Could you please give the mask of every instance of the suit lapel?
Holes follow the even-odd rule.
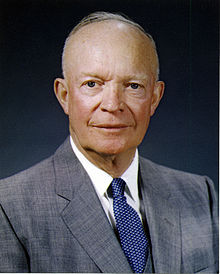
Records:
[[[75,156],[70,146],[70,145],[68,140],[61,149],[57,153],[54,158],[55,171],[56,175],[56,191],[60,198],[61,214],[64,222],[70,230],[73,235],[78,241],[90,257],[100,269],[103,272],[132,272],[130,267],[110,224],[104,212],[90,180],[87,174]],[[63,209],[67,202],[68,199],[70,201],[63,211]]]
[[[141,189],[143,197],[143,201],[148,225],[152,248],[152,254],[155,271],[157,273],[180,273],[181,257],[181,248],[180,225],[179,213],[178,209],[172,207],[170,200],[171,198],[171,194],[166,192],[163,188],[163,179],[160,175],[158,171],[154,170],[149,164],[149,167],[140,160],[141,180],[142,180]]]

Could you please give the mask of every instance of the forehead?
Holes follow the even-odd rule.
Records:
[[[91,58],[95,59],[97,56],[97,61],[103,58],[103,62],[108,63],[109,59],[114,58],[117,63],[121,60],[133,63],[142,62],[148,62],[153,68],[156,64],[156,58],[154,49],[151,41],[144,33],[137,28],[129,24],[123,22],[112,20],[92,23],[83,27],[70,37],[66,45],[64,56],[66,65],[81,62],[85,59]]]

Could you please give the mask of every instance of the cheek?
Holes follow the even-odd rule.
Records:
[[[91,108],[88,98],[87,100],[81,96],[75,96],[71,95],[69,99],[69,118],[72,120],[82,122],[89,119],[90,114],[91,110]]]
[[[135,107],[133,109],[133,114],[134,114],[137,125],[138,126],[143,126],[148,125],[150,118],[150,112],[151,110],[149,101],[148,100],[145,102],[140,102],[134,105]]]

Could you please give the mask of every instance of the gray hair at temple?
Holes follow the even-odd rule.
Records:
[[[66,39],[63,50],[62,59],[62,64],[63,76],[65,77],[64,61],[65,51],[67,47],[68,42],[72,36],[73,35],[80,29],[85,26],[96,22],[100,22],[108,20],[113,20],[122,22],[131,25],[136,28],[138,29],[147,36],[150,40],[155,51],[155,53],[157,64],[157,80],[159,77],[159,60],[156,47],[155,42],[150,34],[145,31],[140,25],[129,18],[125,15],[123,13],[123,15],[115,13],[103,12],[94,12],[83,18],[72,30]]]

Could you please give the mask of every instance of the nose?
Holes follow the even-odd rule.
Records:
[[[111,113],[119,111],[121,112],[124,111],[124,104],[122,98],[122,92],[118,86],[113,86],[111,87],[107,87],[103,90],[103,94],[102,99],[100,106],[101,110],[105,112],[111,112]]]

